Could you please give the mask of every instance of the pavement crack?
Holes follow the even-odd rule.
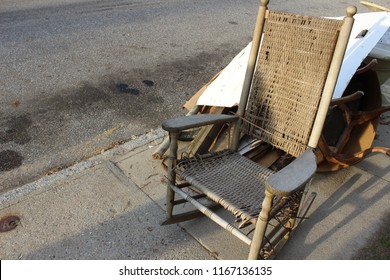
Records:
[[[107,167],[120,182],[124,185],[128,187],[132,187],[137,186],[138,190],[139,189],[141,188],[136,184],[127,176],[126,175],[121,168],[117,166],[117,164],[112,161],[107,161],[106,164]]]

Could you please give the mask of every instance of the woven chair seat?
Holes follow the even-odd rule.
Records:
[[[205,194],[210,199],[219,204],[232,213],[238,218],[249,220],[256,218],[261,210],[261,205],[264,198],[264,187],[266,179],[274,172],[233,151],[225,150],[225,151],[209,154],[205,156],[186,159],[180,161],[176,168],[176,172],[180,177]]]

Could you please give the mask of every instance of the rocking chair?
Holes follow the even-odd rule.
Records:
[[[314,150],[317,146],[343,58],[353,23],[353,16],[356,12],[356,7],[349,7],[344,21],[295,15],[286,13],[269,11],[267,7],[268,0],[261,0],[252,46],[240,103],[236,115],[196,115],[182,117],[165,121],[162,126],[170,135],[170,150],[168,158],[167,219],[163,224],[177,223],[199,216],[192,212],[181,214],[174,213],[175,206],[189,202],[202,213],[250,246],[248,259],[267,259],[282,246],[305,215],[314,197],[308,195],[306,199],[302,199],[305,186],[315,172],[317,165]],[[215,125],[223,123],[233,123],[234,130],[231,149],[177,159],[178,137],[181,131],[207,125]],[[258,164],[236,151],[242,135],[249,135],[285,152],[296,159],[278,171],[274,171]],[[241,226],[235,226],[222,218],[212,210],[215,205],[223,207],[241,221]],[[246,225],[255,228],[249,234],[242,231]],[[175,194],[180,196],[184,199],[175,199]]]

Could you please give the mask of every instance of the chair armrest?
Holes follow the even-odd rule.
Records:
[[[162,126],[163,129],[169,132],[177,132],[188,129],[207,125],[232,122],[238,121],[239,117],[234,115],[212,114],[199,114],[197,115],[192,115],[180,117],[168,120],[163,123]]]
[[[316,157],[312,149],[308,148],[302,155],[297,158],[287,166],[270,176],[266,182],[266,186],[267,190],[276,195],[284,196],[288,195],[302,187],[314,174],[317,168]]]

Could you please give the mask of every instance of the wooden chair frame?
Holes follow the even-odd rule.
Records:
[[[265,183],[265,193],[258,218],[250,220],[255,226],[252,238],[215,213],[212,209],[199,202],[199,198],[211,196],[203,193],[193,195],[182,190],[191,186],[190,181],[182,184],[177,184],[177,165],[179,161],[177,157],[178,143],[178,137],[181,131],[208,125],[216,125],[224,123],[235,123],[235,128],[232,143],[232,151],[236,150],[240,140],[241,127],[247,104],[262,37],[263,31],[268,15],[268,0],[261,0],[254,33],[251,52],[243,87],[240,104],[236,115],[196,115],[183,117],[165,121],[162,126],[169,133],[170,145],[168,159],[167,213],[167,219],[164,224],[178,223],[196,217],[198,212],[202,213],[216,223],[250,246],[248,259],[268,258],[268,256],[259,254],[265,245],[266,239],[265,235],[270,217],[281,208],[275,205],[275,196],[282,200],[290,198],[298,192],[302,193],[305,186],[317,169],[316,157],[313,151],[317,146],[335,86],[353,23],[353,16],[356,12],[356,8],[352,6],[347,8],[347,14],[338,33],[338,38],[329,68],[326,80],[322,89],[322,94],[309,139],[306,150],[291,163],[279,171],[268,177]],[[277,247],[290,235],[293,229],[300,223],[296,221],[297,216],[286,217],[281,233],[276,234]],[[175,206],[189,201],[197,210],[194,212],[176,215],[172,214]],[[304,211],[303,216],[312,200],[312,196],[307,203],[307,207],[303,207]],[[175,200],[175,194],[180,195],[183,199]],[[224,207],[228,210],[230,206],[225,203]]]

